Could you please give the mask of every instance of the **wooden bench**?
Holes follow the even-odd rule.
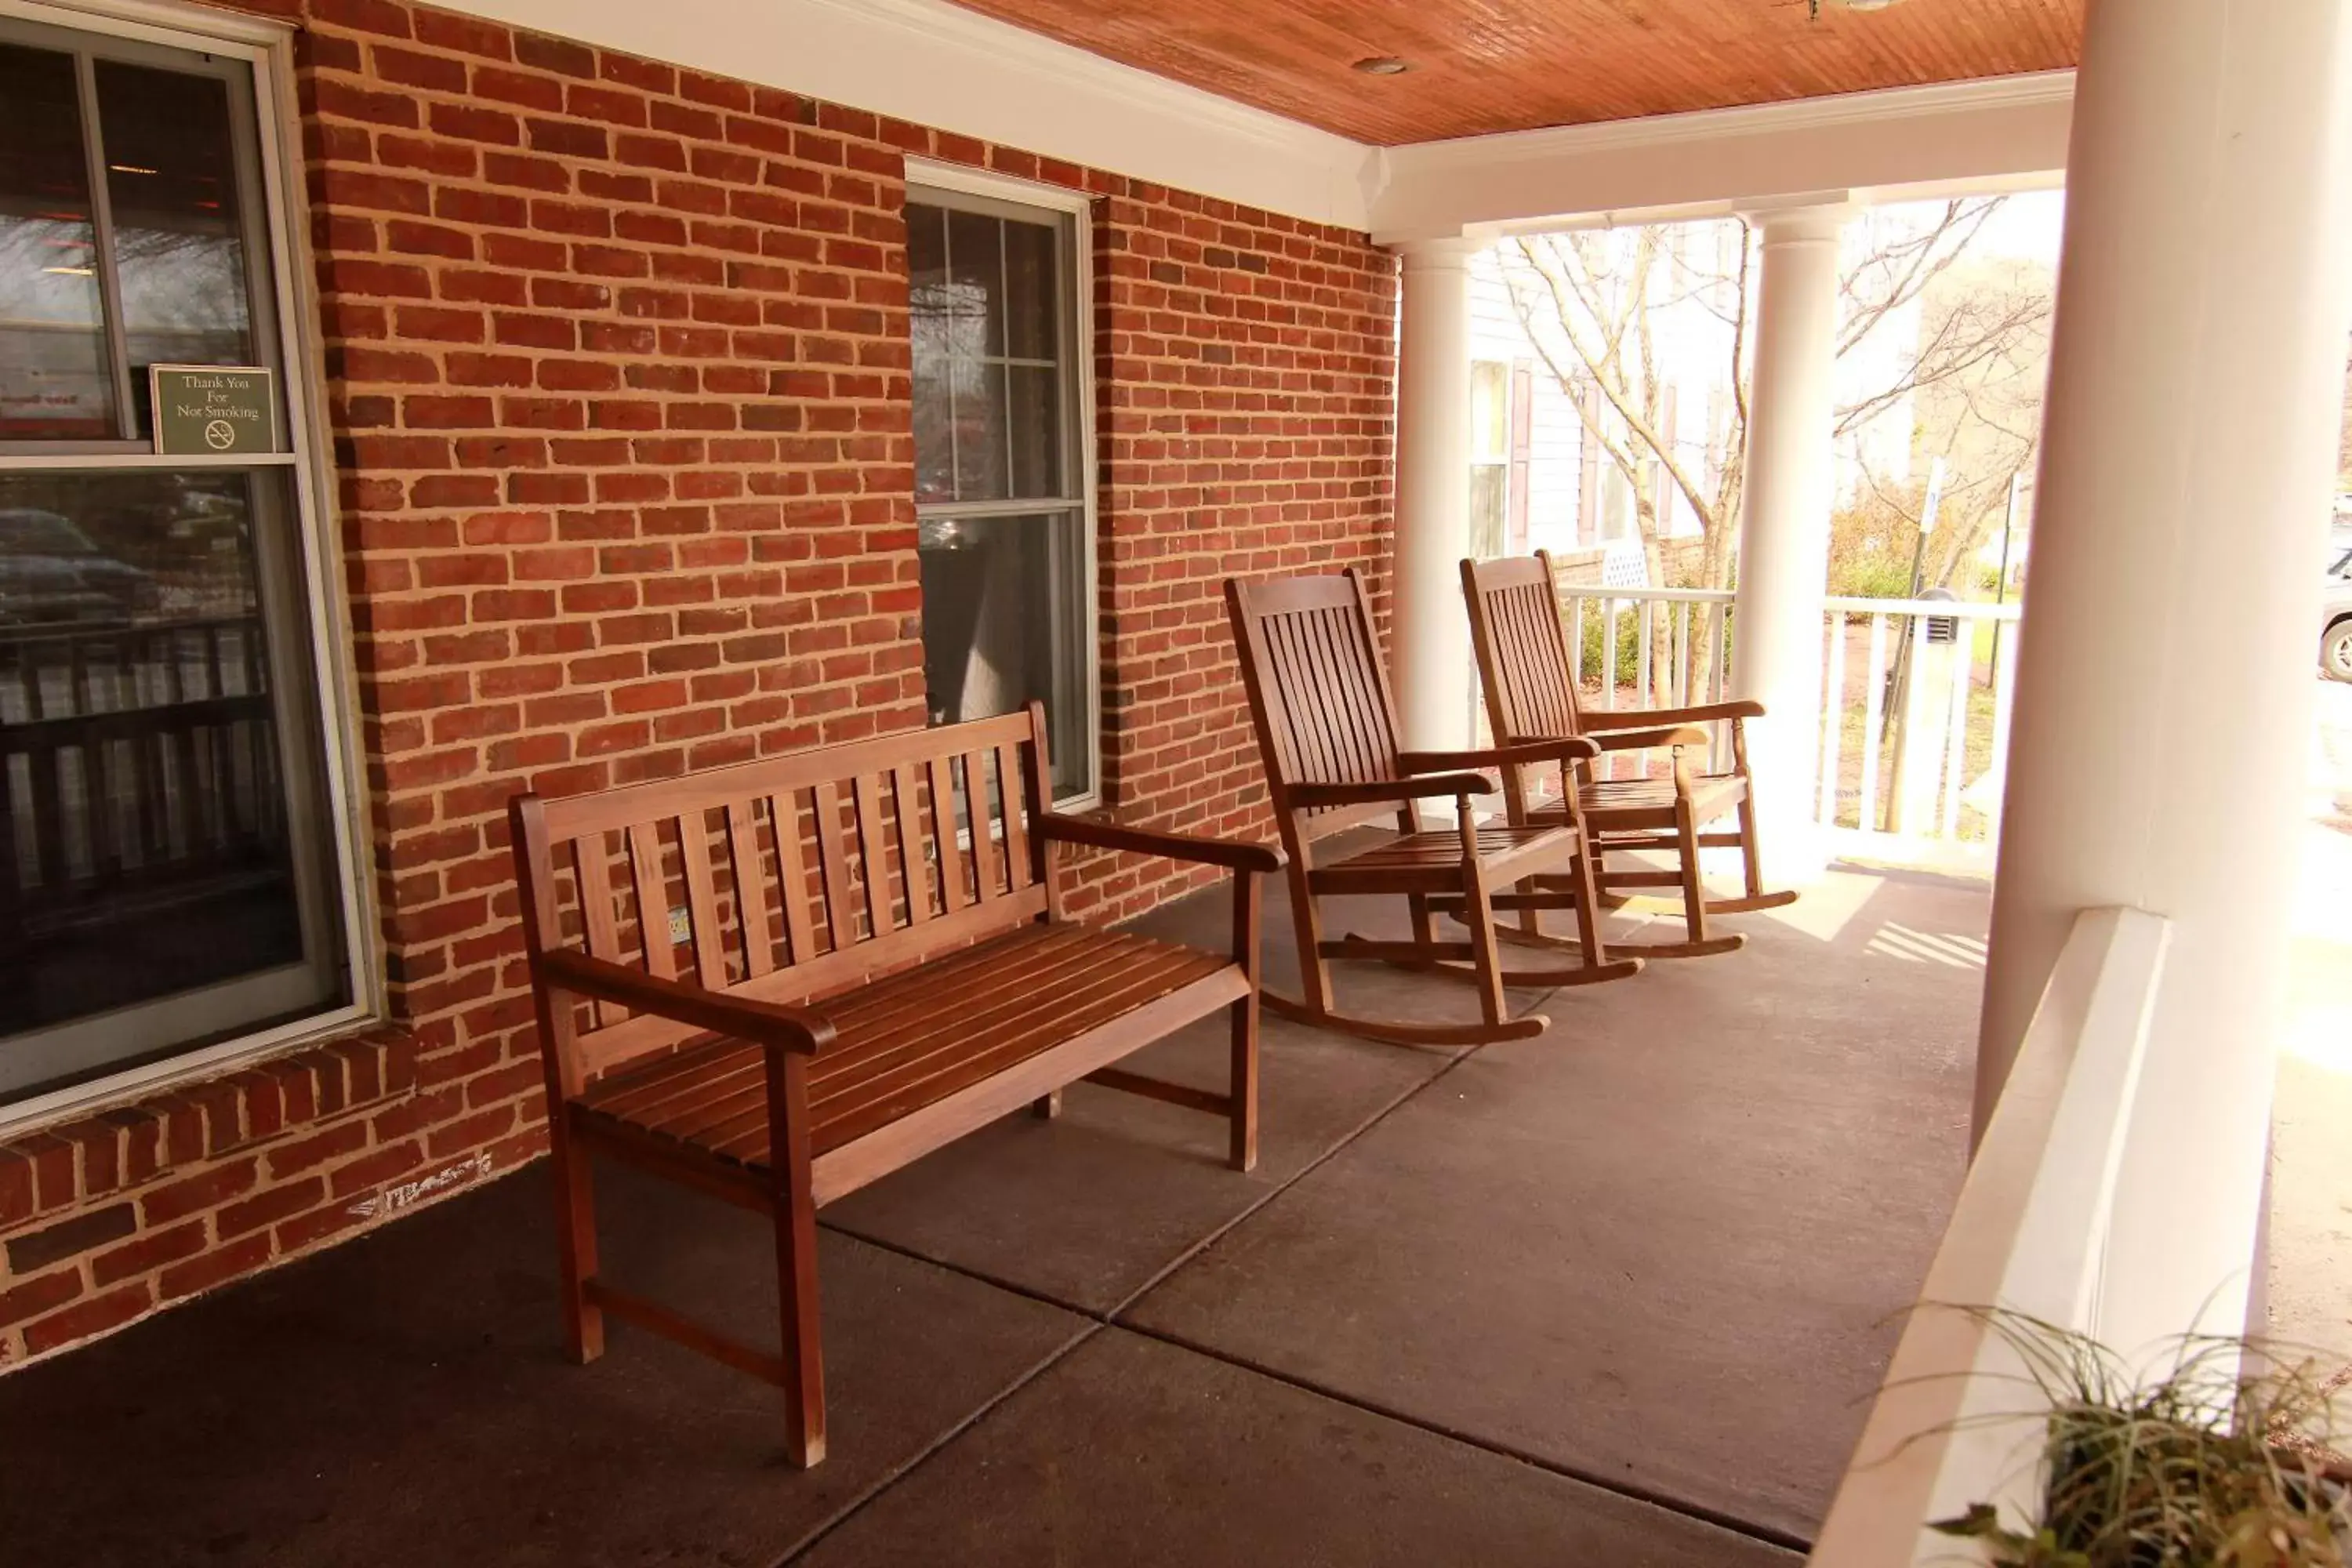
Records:
[[[1279,852],[1256,845],[1109,826],[1051,811],[1044,712],[1026,713],[811,751],[682,778],[559,800],[520,795],[509,815],[547,1083],[568,1348],[583,1363],[601,1354],[605,1310],[784,1388],[791,1458],[811,1467],[824,1451],[814,1210],[1025,1103],[1050,1116],[1065,1086],[1082,1079],[1226,1117],[1231,1165],[1246,1171],[1256,1156],[1259,874],[1282,866]],[[620,1291],[598,1279],[588,1161],[593,1150],[772,1216],[782,1306],[782,1353],[773,1355],[725,1339],[662,1304]],[[1055,843],[1157,854],[1234,871],[1233,950],[1219,954],[1064,919],[1051,851]],[[1230,1084],[1223,1094],[1149,1078],[1112,1065],[1131,1052],[1221,1008],[1231,1011]]]

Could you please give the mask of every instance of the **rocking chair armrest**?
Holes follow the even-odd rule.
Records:
[[[834,1042],[835,1026],[822,1016],[793,1007],[709,990],[698,985],[658,976],[564,947],[531,954],[532,974],[542,984],[583,996],[607,1001],[762,1046],[814,1054]]]
[[[1218,866],[1239,872],[1274,872],[1287,863],[1283,850],[1255,842],[1120,825],[1048,812],[1035,819],[1038,831],[1049,840],[1098,848],[1151,855]]]
[[[1305,783],[1289,785],[1286,792],[1293,805],[1307,808],[1400,803],[1423,798],[1488,795],[1497,790],[1496,781],[1487,774],[1472,772],[1444,772],[1396,779],[1340,783]]]
[[[1690,723],[1643,729],[1604,731],[1593,737],[1601,752],[1614,752],[1708,743],[1709,735],[1704,728]]]
[[[1724,720],[1739,720],[1762,717],[1766,710],[1760,701],[1742,699],[1672,708],[1586,711],[1580,716],[1580,728],[1587,733],[1603,731],[1704,723]]]
[[[1485,748],[1463,751],[1401,752],[1399,760],[1408,771],[1531,766],[1548,763],[1588,760],[1599,755],[1602,747],[1584,736],[1524,738]]]

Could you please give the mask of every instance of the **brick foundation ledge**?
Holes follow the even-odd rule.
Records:
[[[311,1045],[201,1081],[172,1087],[0,1142],[0,1372],[114,1330],[156,1310],[285,1259],[529,1156],[541,1142],[536,1131],[444,1159],[422,1130],[446,1113],[419,1095],[416,1040],[404,1031],[378,1026],[347,1037]]]

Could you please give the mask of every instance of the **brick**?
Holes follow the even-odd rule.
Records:
[[[126,1201],[91,1210],[58,1223],[12,1237],[5,1246],[9,1269],[18,1276],[31,1275],[58,1262],[86,1253],[127,1236],[138,1227],[138,1219],[133,1205]]]
[[[160,1300],[169,1301],[197,1294],[250,1272],[270,1258],[272,1243],[269,1235],[257,1233],[163,1269],[156,1279],[155,1292]]]
[[[26,1156],[12,1149],[0,1146],[0,1230],[11,1227],[30,1217],[35,1211],[32,1162]]]
[[[152,1190],[141,1198],[141,1212],[144,1224],[157,1226],[213,1207],[251,1188],[256,1179],[257,1167],[256,1158],[248,1155]]]
[[[47,1312],[81,1295],[82,1282],[77,1270],[68,1269],[37,1277],[0,1291],[0,1329]]]
[[[216,1234],[225,1241],[274,1224],[313,1206],[326,1196],[325,1184],[320,1177],[311,1176],[268,1190],[252,1198],[223,1207],[215,1217]]]
[[[94,1284],[102,1289],[124,1279],[145,1274],[203,1251],[207,1244],[206,1226],[203,1219],[193,1219],[172,1227],[146,1235],[107,1251],[97,1253],[89,1265]]]
[[[126,1324],[152,1309],[155,1303],[152,1289],[143,1281],[98,1295],[26,1325],[22,1332],[28,1355],[37,1355],[105,1332]]]

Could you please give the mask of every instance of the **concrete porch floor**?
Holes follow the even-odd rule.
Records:
[[[804,1475],[780,1461],[780,1412],[762,1385],[621,1325],[593,1369],[560,1360],[544,1168],[535,1167],[0,1384],[0,1556],[29,1564],[1190,1563],[1752,1565],[1790,1562],[1821,1518],[1959,1184],[1988,893],[1981,886],[1841,870],[1794,909],[1725,922],[1752,935],[1742,954],[1653,966],[1634,981],[1516,998],[1553,1020],[1541,1037],[1459,1055],[1386,1047],[1266,1021],[1263,1163],[1246,1177],[1220,1165],[1221,1122],[1081,1085],[1057,1123],[1015,1117],[824,1212],[822,1273],[833,1457]],[[772,1333],[774,1281],[759,1221],[613,1172],[599,1185],[609,1271],[745,1338]],[[1349,965],[1342,999],[1402,1016],[1468,1016],[1468,991],[1432,977]],[[1219,1083],[1222,1023],[1157,1047],[1156,1071]],[[1150,926],[1222,942],[1225,901],[1216,893],[1152,916]],[[1269,983],[1294,984],[1286,909],[1268,898]],[[1356,930],[1401,923],[1368,904]]]

